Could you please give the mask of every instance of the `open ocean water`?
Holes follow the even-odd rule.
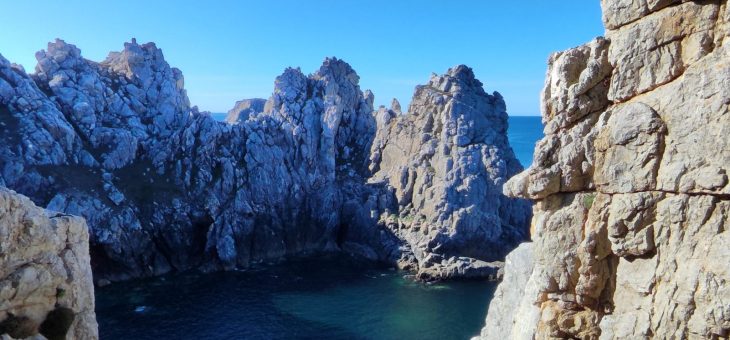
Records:
[[[96,307],[101,339],[414,339],[433,340],[467,339],[479,333],[497,283],[482,281],[458,281],[427,285],[404,278],[404,273],[376,264],[339,255],[331,255],[305,259],[294,259],[285,263],[246,271],[203,274],[191,272],[119,283],[96,289]],[[510,117],[509,139],[517,157],[525,167],[529,166],[535,142],[542,137],[542,126],[539,117]],[[226,114],[213,114],[219,120]]]

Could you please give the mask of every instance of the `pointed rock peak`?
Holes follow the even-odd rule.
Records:
[[[114,72],[125,74],[130,79],[134,74],[143,78],[151,75],[152,72],[165,70],[171,68],[165,60],[161,49],[157,48],[153,42],[149,42],[141,45],[137,44],[136,38],[132,38],[130,42],[124,42],[124,49],[120,52],[110,52],[105,60],[99,64],[109,67]]]
[[[274,97],[275,105],[276,107],[281,100],[292,101],[299,97],[299,93],[306,93],[308,80],[307,76],[303,74],[300,68],[296,68],[288,67],[284,72],[275,79]]]
[[[396,98],[393,98],[391,104],[390,110],[398,114],[400,114],[402,113],[401,106],[399,102]]]
[[[451,68],[450,67],[447,73],[451,76],[458,79],[470,80],[474,80],[475,78],[473,71],[470,67],[469,67],[465,65],[461,64]]]
[[[61,39],[57,38],[52,42],[47,43],[47,49],[46,51],[48,55],[66,54],[77,57],[81,56],[80,55],[80,50],[75,45],[67,43]]]
[[[322,65],[313,78],[318,80],[323,79],[332,78],[339,83],[346,81],[355,86],[359,86],[359,77],[353,68],[345,61],[334,57],[329,57],[324,60]]]
[[[482,87],[483,85],[480,81],[476,79],[472,69],[465,65],[458,65],[448,69],[447,73],[440,76],[433,74],[430,80],[430,86],[438,89],[444,92],[448,92],[452,93],[466,91],[471,91],[483,94],[485,93]]]
[[[39,61],[45,58],[52,58],[55,62],[60,63],[65,61],[70,58],[76,59],[80,58],[81,54],[80,50],[75,45],[66,43],[64,40],[56,38],[53,42],[49,42],[47,45],[47,49],[36,52],[36,59]]]
[[[38,63],[35,68],[36,73],[51,73],[60,68],[73,68],[85,62],[81,56],[81,51],[75,45],[67,43],[63,40],[56,38],[54,41],[47,44],[47,49],[38,51],[35,56]]]

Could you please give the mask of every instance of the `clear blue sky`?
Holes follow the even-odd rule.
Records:
[[[603,33],[600,17],[599,0],[446,1],[426,0],[356,0],[184,1],[129,0],[121,1],[49,1],[3,0],[0,15],[0,54],[32,71],[35,66],[34,53],[56,37],[77,45],[85,58],[97,61],[103,60],[109,51],[121,49],[124,42],[136,37],[139,42],[154,41],[163,51],[168,62],[183,71],[191,102],[203,110],[226,112],[237,99],[269,96],[272,91],[274,78],[288,66],[300,66],[305,73],[314,72],[326,56],[335,56],[349,62],[360,76],[362,89],[370,89],[375,93],[376,103],[389,105],[391,98],[396,97],[405,105],[409,102],[415,85],[425,83],[432,72],[442,73],[455,64],[466,64],[472,67],[487,91],[499,91],[506,99],[509,113],[513,115],[539,115],[539,92],[543,83],[548,55],[552,52],[579,45]]]

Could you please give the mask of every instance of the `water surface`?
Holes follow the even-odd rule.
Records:
[[[477,334],[482,326],[496,283],[481,281],[452,282],[433,285],[419,284],[403,277],[405,273],[341,255],[307,259],[299,259],[253,271],[200,274],[193,273],[170,275],[158,278],[113,284],[96,290],[97,315],[101,339],[444,339],[466,339]]]
[[[531,163],[536,142],[543,137],[543,127],[540,116],[510,116],[508,119],[509,126],[508,131],[508,138],[511,146],[516,156],[520,162],[525,168],[529,167]]]

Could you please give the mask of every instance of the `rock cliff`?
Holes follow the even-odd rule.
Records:
[[[385,180],[394,190],[398,211],[383,222],[400,238],[407,241],[417,262],[420,276],[425,279],[452,276],[452,272],[463,272],[458,276],[481,275],[479,271],[495,267],[484,261],[502,261],[507,253],[528,236],[529,205],[526,201],[511,199],[502,195],[499,188],[512,176],[522,170],[507,140],[507,116],[505,103],[499,93],[487,94],[469,67],[461,65],[451,69],[442,76],[433,75],[428,83],[417,87],[407,114],[401,114],[399,103],[395,99],[390,110],[382,108],[376,113],[378,129],[373,147],[370,167],[374,174],[370,181]]]
[[[229,114],[230,124],[222,123],[190,106],[181,71],[166,64],[161,50],[152,43],[138,44],[134,39],[99,63],[85,60],[77,47],[58,39],[36,54],[38,62],[34,75],[0,57],[0,183],[31,198],[36,204],[85,218],[90,228],[92,267],[96,279],[118,280],[193,268],[208,270],[244,268],[256,263],[314,251],[342,250],[418,270],[434,265],[435,270],[422,270],[424,279],[494,274],[496,261],[526,236],[528,207],[524,201],[501,197],[501,185],[520,168],[506,140],[505,103],[498,94],[487,95],[468,68],[461,66],[419,88],[408,116],[377,124],[372,93],[360,91],[358,74],[345,62],[334,58],[326,59],[320,69],[309,75],[291,67],[276,79],[272,96],[262,107],[262,100],[241,100]],[[408,153],[395,160],[390,141],[409,145]],[[417,129],[430,124],[433,131],[422,135]],[[388,114],[401,111],[397,104]]]
[[[9,336],[15,338],[25,338],[40,334],[50,339],[68,338],[73,339],[98,339],[97,326],[94,309],[94,291],[89,254],[89,237],[86,224],[81,218],[45,210],[36,206],[27,198],[5,188],[0,188],[0,336]]]
[[[725,40],[730,34],[730,9],[726,1],[601,1],[606,35],[585,45],[551,55],[542,100],[542,111],[546,137],[537,144],[532,167],[508,181],[503,190],[509,196],[535,199],[531,229],[533,243],[508,256],[505,279],[492,303],[482,337],[487,339],[578,338],[591,339],[684,338],[727,338],[730,334],[730,190],[728,175],[730,168],[730,46]],[[520,306],[509,311],[503,306]]]

